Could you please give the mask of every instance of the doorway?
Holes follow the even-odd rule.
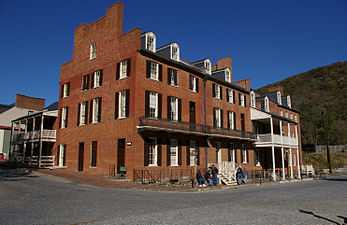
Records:
[[[195,124],[196,122],[196,115],[195,102],[191,102],[190,100],[189,105],[189,116],[190,128],[191,130],[195,130],[196,128]]]
[[[123,137],[122,139],[118,139],[118,143],[117,158],[117,174],[119,174],[123,177],[126,172],[125,165],[125,140]]]
[[[79,172],[83,171],[84,154],[84,142],[80,142],[79,145],[78,163],[78,170]]]

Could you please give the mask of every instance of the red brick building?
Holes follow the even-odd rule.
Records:
[[[219,167],[221,180],[225,183],[233,182],[235,164],[241,164],[251,170],[264,168],[256,165],[254,152],[257,137],[253,129],[253,122],[251,118],[250,95],[250,80],[232,82],[232,61],[230,57],[219,59],[216,65],[211,65],[210,59],[204,59],[197,62],[190,63],[181,59],[179,44],[173,43],[157,48],[155,34],[151,32],[142,33],[140,27],[123,34],[123,3],[117,3],[107,9],[105,16],[89,25],[83,24],[75,29],[73,59],[61,66],[59,110],[59,128],[57,132],[57,142],[59,146],[56,152],[57,160],[69,169],[107,175],[115,168],[114,174],[125,174],[126,178],[140,179],[171,178],[179,176],[191,176],[195,164],[202,169],[213,163]]]

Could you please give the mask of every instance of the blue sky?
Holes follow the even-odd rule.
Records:
[[[290,76],[339,61],[347,61],[347,0],[293,0],[289,1],[263,0],[188,1],[184,0],[168,1],[161,0],[131,1],[121,1],[125,4],[124,25],[124,32],[139,26],[143,31],[153,31],[157,37],[157,47],[173,42],[180,44],[181,58],[191,62],[210,57],[214,65],[218,59],[230,55],[233,59],[233,80],[251,78],[251,87],[255,89],[286,78]],[[14,102],[16,93],[46,99],[46,106],[58,100],[60,65],[72,59],[74,33],[74,29],[82,23],[90,23],[105,15],[106,9],[117,1],[109,0],[0,0],[0,40],[2,53],[0,59],[1,86],[0,91],[0,104],[10,104]]]

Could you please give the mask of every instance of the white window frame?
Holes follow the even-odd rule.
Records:
[[[145,48],[148,50],[153,51],[151,52],[156,52],[156,36],[152,33],[147,33],[146,35],[145,42],[145,46],[146,44]]]
[[[293,120],[293,115],[294,114],[290,113],[290,119]]]
[[[242,163],[247,163],[247,149],[242,148],[241,153],[242,159]]]
[[[277,91],[277,100],[279,105],[282,105],[282,100],[280,91]]]
[[[254,108],[256,107],[255,100],[255,95],[254,91],[251,91],[250,95],[251,107],[255,107]]]
[[[254,152],[255,156],[255,157],[257,160],[257,164],[254,166],[261,166],[260,161],[260,151],[256,149]]]
[[[154,80],[159,81],[159,64],[155,62],[150,61],[150,79]]]
[[[69,92],[68,94],[69,88],[69,83],[64,83],[63,86],[63,94],[62,98],[65,98],[69,96]]]
[[[101,72],[100,70],[98,71],[93,72],[92,76],[94,77],[93,82],[94,82],[93,84],[93,88],[101,87],[100,86],[100,82]]]
[[[90,80],[89,75],[85,75],[83,76],[82,77],[82,84],[81,91],[87,91],[89,88],[89,78]]]
[[[171,108],[170,120],[174,121],[178,121],[178,98],[176,97],[171,97],[170,100],[170,110]]]
[[[158,148],[157,139],[153,137],[150,137],[149,139],[150,141],[148,147],[148,158],[149,156],[148,161],[149,165],[147,166],[157,166],[157,158]],[[152,154],[152,158],[151,156]]]
[[[222,94],[220,90],[221,90],[220,86],[221,87],[219,84],[215,84],[214,86],[215,88],[214,93],[215,91],[215,98],[217,99],[221,99],[221,94]]]
[[[179,61],[179,46],[175,44],[173,45],[171,45],[170,51],[170,55],[172,60]]]
[[[86,119],[87,111],[88,111],[87,104],[89,102],[85,101],[81,103],[80,106],[79,124],[79,126],[86,125],[87,121],[86,123]]]
[[[194,166],[196,162],[197,156],[198,155],[197,152],[196,145],[196,141],[190,141],[190,166]]]
[[[67,128],[67,107],[63,107],[61,113],[62,113],[61,118],[61,128],[64,129],[62,128]]]
[[[154,92],[149,92],[149,109],[150,117],[154,118],[158,118],[158,93]],[[155,108],[152,108],[150,107],[154,105],[155,103]]]
[[[94,43],[90,45],[90,60],[92,60],[96,58],[96,43]]]
[[[268,97],[265,97],[264,100],[264,110],[267,112],[269,112],[269,101]]]
[[[210,75],[211,75],[212,72],[211,67],[211,61],[208,59],[207,58],[204,62],[204,65],[206,69],[206,73]]]
[[[240,105],[243,107],[245,107],[245,95],[241,93],[240,94]]]
[[[294,115],[294,119],[296,123],[297,121],[297,115]]]
[[[231,74],[229,69],[225,69],[225,81],[230,82],[231,82]]]
[[[230,125],[230,129],[235,129],[234,124],[234,118],[235,120],[234,116],[234,112],[230,111],[228,111],[228,121],[231,126]]]
[[[128,74],[127,75],[128,67],[128,60],[124,60],[120,62],[120,68],[119,75],[119,79],[123,79],[129,77],[127,76]]]
[[[291,107],[291,99],[289,95],[287,97],[287,104],[290,109]]]
[[[228,102],[230,103],[234,103],[234,101],[233,94],[234,96],[233,90],[229,89],[227,89],[228,98]]]
[[[232,149],[230,146],[229,151],[230,156],[231,154],[231,162],[235,162],[235,151],[234,146]]]
[[[280,110],[280,114],[283,118],[283,112],[284,111]]]
[[[288,118],[288,112],[286,110],[285,114],[285,117]]]
[[[169,77],[170,85],[176,87],[178,87],[178,71],[173,69],[168,70],[170,71]],[[175,83],[175,78],[176,76],[177,86]]]
[[[194,76],[190,75],[190,77],[192,84],[192,89],[189,89],[193,92],[197,92],[197,80],[198,78]]]
[[[170,166],[178,166],[178,144],[177,139],[170,139]]]
[[[92,115],[92,123],[96,123],[100,122],[98,120],[99,115],[97,114],[99,114],[100,100],[99,98],[96,98],[92,100],[93,102],[92,113],[91,117]]]
[[[126,95],[126,90],[122,90],[124,91],[119,92],[118,101],[119,101],[118,108],[118,117],[119,119],[124,118],[126,118],[126,100],[127,102]]]
[[[59,157],[58,155],[59,159],[59,165],[57,166],[61,167],[64,167],[64,162],[65,154],[66,144],[59,144]]]
[[[221,128],[221,110],[220,108],[216,108],[214,109],[216,124],[216,128]]]

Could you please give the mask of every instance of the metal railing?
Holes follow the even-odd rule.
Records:
[[[133,182],[150,183],[165,183],[175,181],[184,180],[189,181],[194,178],[193,169],[167,169],[149,170],[145,169],[147,170],[133,170]]]
[[[148,126],[165,129],[170,129],[180,131],[198,132],[207,135],[211,135],[216,134],[236,137],[252,139],[256,139],[257,137],[255,133],[251,132],[244,131],[238,130],[233,130],[225,128],[214,128],[208,125],[205,125],[185,122],[179,121],[174,121],[161,118],[141,117],[140,118],[140,126]]]

